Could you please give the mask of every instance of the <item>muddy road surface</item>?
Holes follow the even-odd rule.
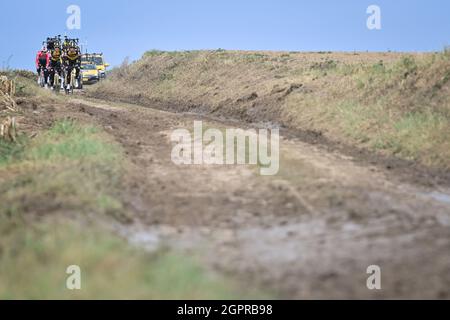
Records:
[[[116,226],[117,232],[148,251],[166,245],[199,256],[209,268],[237,279],[244,286],[264,291],[277,298],[297,299],[388,298],[450,298],[450,190],[444,186],[427,187],[422,184],[407,183],[392,172],[316,145],[309,144],[293,137],[282,137],[280,141],[280,172],[275,176],[261,176],[257,167],[246,165],[192,165],[178,166],[171,161],[172,143],[169,138],[174,129],[185,128],[192,130],[194,120],[203,120],[209,127],[222,128],[239,125],[193,115],[172,113],[144,107],[77,98],[71,100],[65,112],[71,116],[86,119],[104,128],[123,146],[129,161],[122,198],[134,217],[131,223]],[[379,266],[381,271],[381,290],[368,290],[366,283],[368,277],[367,268],[372,265]]]

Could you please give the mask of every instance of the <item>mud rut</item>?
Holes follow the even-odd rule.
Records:
[[[144,107],[81,99],[73,99],[67,109],[74,117],[78,115],[104,127],[124,148],[130,163],[123,193],[125,203],[135,217],[133,224],[117,226],[117,231],[124,237],[148,250],[153,250],[160,246],[168,246],[199,256],[211,270],[231,275],[245,287],[259,288],[281,298],[450,298],[450,205],[449,190],[432,190],[399,182],[382,170],[369,165],[359,166],[352,159],[291,138],[281,140],[281,154],[280,173],[273,177],[261,177],[253,166],[175,166],[170,159],[172,145],[169,139],[171,130],[178,128],[192,128],[193,120],[202,118],[191,115],[170,113]],[[382,291],[369,291],[366,286],[366,270],[369,265],[380,265],[382,274]],[[207,120],[210,126],[221,128],[230,124]]]

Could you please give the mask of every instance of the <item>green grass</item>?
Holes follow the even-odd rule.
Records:
[[[73,225],[54,221],[30,226],[20,222],[9,221],[3,217],[0,227],[3,233],[0,239],[0,299],[226,299],[241,297],[234,293],[232,285],[226,284],[219,278],[206,272],[194,258],[178,254],[162,251],[150,254],[129,246],[124,241],[109,234],[100,228]],[[66,268],[71,265],[78,265],[81,269],[81,290],[67,290],[66,285]]]
[[[378,103],[367,105],[351,100],[329,105],[324,118],[320,121],[327,121],[327,125],[334,124],[334,129],[357,143],[373,149],[389,153],[407,159],[421,162],[427,165],[444,167],[448,166],[448,158],[450,154],[450,142],[447,138],[450,132],[450,125],[449,118],[437,112],[427,109],[402,113],[390,111],[382,98]]]
[[[99,139],[97,129],[89,126],[79,126],[70,120],[63,120],[55,124],[46,135],[39,139],[36,144],[31,147],[25,154],[25,158],[35,161],[56,160],[60,159],[73,160],[90,160],[98,163],[102,162],[106,165],[116,166],[116,162],[119,161],[119,153],[114,144],[108,144]]]
[[[0,167],[5,165],[9,163],[14,159],[20,158],[19,157],[23,154],[25,143],[26,137],[22,137],[15,143],[11,143],[11,142],[0,139]]]
[[[210,299],[245,298],[236,285],[232,284],[204,269],[194,257],[161,250],[152,254],[145,252],[141,249],[132,247],[106,229],[103,224],[111,219],[127,222],[130,217],[120,201],[120,185],[124,162],[122,150],[102,132],[95,127],[82,125],[72,120],[61,120],[32,140],[21,138],[18,144],[0,142],[0,179],[0,299]],[[67,277],[66,270],[69,265],[79,265],[82,273],[82,290],[69,291],[65,285]]]
[[[450,156],[450,143],[447,138],[450,130],[447,118],[437,114],[422,112],[408,113],[393,123],[393,130],[381,135],[381,140],[378,140],[379,145],[377,147],[384,149],[389,149],[396,154],[412,160],[416,160],[420,158],[427,164],[431,165],[437,163],[443,166],[445,165],[441,158]],[[436,150],[442,150],[440,154],[436,154]]]
[[[448,138],[450,131],[450,102],[447,95],[450,67],[449,60],[444,58],[446,52],[418,58],[410,55],[404,56],[394,63],[387,64],[382,61],[371,65],[349,66],[338,66],[332,86],[322,88],[314,95],[294,95],[288,98],[285,111],[291,120],[291,126],[320,130],[326,133],[329,137],[384,153],[415,161],[431,167],[450,168],[450,142]]]
[[[122,154],[120,149],[116,144],[112,143],[94,127],[80,125],[70,120],[62,120],[55,123],[51,129],[31,141],[22,138],[20,144],[2,143],[5,152],[0,160],[0,170],[4,169],[5,177],[0,186],[1,198],[4,205],[0,209],[0,213],[7,212],[12,209],[25,212],[32,211],[44,214],[48,214],[61,208],[72,211],[77,210],[87,213],[109,214],[114,216],[118,216],[122,206],[112,200],[119,193],[116,189],[120,179],[122,160]],[[18,173],[8,180],[10,170]]]

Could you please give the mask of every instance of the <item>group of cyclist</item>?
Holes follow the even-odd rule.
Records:
[[[36,67],[38,75],[38,81],[41,86],[59,90],[60,89],[70,90],[70,88],[79,87],[81,83],[80,77],[81,61],[81,51],[78,43],[79,39],[71,39],[65,36],[63,41],[60,36],[55,36],[57,37],[49,38],[43,42],[43,46],[41,50],[39,50],[36,56]],[[55,78],[60,78],[60,83],[56,83]],[[75,69],[75,77],[72,77],[72,73]],[[72,82],[74,78],[75,83]]]

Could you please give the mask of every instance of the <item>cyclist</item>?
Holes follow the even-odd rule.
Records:
[[[79,86],[79,79],[81,64],[81,57],[79,48],[73,43],[71,43],[71,44],[66,50],[64,53],[63,58],[63,62],[66,72],[66,83],[71,86],[75,85],[71,83],[71,75],[73,70],[75,69],[76,74],[75,75],[75,81],[76,79],[75,87],[78,88]]]
[[[46,46],[45,46],[40,50],[39,50],[36,56],[36,67],[38,75],[40,79],[41,71],[45,72],[44,73],[44,81],[45,87],[47,87],[48,77],[48,70],[47,68],[49,64],[50,56],[47,50]],[[40,80],[39,78],[38,81],[39,85],[40,84]]]
[[[53,89],[56,84],[54,83],[55,73],[56,71],[61,77],[62,69],[61,60],[62,56],[62,52],[60,47],[58,46],[53,46],[53,48],[50,52],[50,58],[48,67],[49,71],[49,82]],[[61,88],[63,88],[63,82],[61,82]]]
[[[60,37],[61,36],[57,36],[52,38],[48,37],[46,43],[47,41],[47,50],[50,51],[54,50],[56,47],[60,47],[61,40]]]

